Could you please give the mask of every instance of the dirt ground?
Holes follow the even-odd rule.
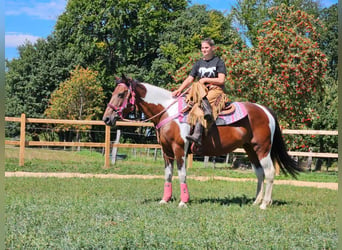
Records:
[[[163,176],[153,175],[129,175],[107,174],[94,174],[72,173],[53,173],[31,172],[5,172],[5,177],[37,177],[44,178],[48,177],[65,178],[101,178],[124,179],[129,179],[133,178],[140,179],[163,179]],[[289,180],[275,180],[273,184],[280,185],[287,185],[300,186],[321,188],[325,188],[334,190],[338,190],[338,183],[309,182],[305,181]],[[256,179],[246,178],[239,178],[221,177],[217,176],[215,177],[201,177],[189,176],[186,178],[201,181],[215,180],[234,181],[249,181],[256,182]]]

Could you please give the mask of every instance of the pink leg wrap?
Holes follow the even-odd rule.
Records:
[[[185,203],[187,203],[189,200],[189,195],[188,188],[186,183],[182,183],[180,184],[181,188],[181,201]]]
[[[172,183],[170,182],[166,182],[164,185],[164,194],[162,199],[167,202],[171,200],[172,194]]]

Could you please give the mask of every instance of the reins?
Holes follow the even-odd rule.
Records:
[[[178,102],[181,97],[186,94],[190,87],[185,90],[187,91],[185,91],[178,96],[174,101],[161,111],[155,115],[149,118],[142,121],[142,122],[146,122],[151,120],[154,119],[154,118],[159,116],[165,112],[173,105]],[[176,115],[169,117],[171,118],[173,118],[169,120],[171,120],[178,116],[180,114],[176,114]],[[162,126],[157,126],[163,122],[161,121],[160,123],[156,125],[157,130],[158,129]]]

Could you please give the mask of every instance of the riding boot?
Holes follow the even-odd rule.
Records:
[[[198,121],[195,125],[195,127],[192,135],[189,135],[185,137],[189,140],[189,141],[194,142],[199,145],[201,145],[201,141],[202,137],[203,127],[201,123],[199,122]]]
[[[208,121],[209,122],[213,120],[212,111],[211,105],[210,104],[207,98],[205,96],[202,100],[202,108],[204,112],[204,119]]]

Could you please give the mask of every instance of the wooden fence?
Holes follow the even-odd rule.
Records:
[[[5,144],[10,145],[16,145],[20,147],[19,160],[19,166],[24,166],[25,146],[59,146],[92,147],[100,147],[105,148],[105,161],[104,168],[110,168],[110,152],[112,147],[123,148],[161,148],[160,144],[131,144],[111,143],[110,133],[111,131],[111,127],[105,125],[103,121],[83,120],[72,120],[50,119],[26,118],[26,114],[22,114],[20,118],[12,117],[5,117],[5,121],[10,122],[20,122],[20,141],[5,140]],[[56,124],[89,125],[101,125],[105,126],[105,142],[64,142],[42,141],[26,141],[26,123]],[[289,130],[285,129],[281,131],[284,134],[318,135],[328,135],[337,136],[339,131],[308,130]],[[315,157],[326,158],[338,158],[338,154],[336,153],[303,152],[288,151],[289,154],[295,156]],[[137,122],[124,122],[118,121],[115,126],[138,126],[153,127],[153,123]],[[188,160],[188,167],[191,167],[192,163],[192,155],[189,155]],[[244,149],[237,149],[233,152],[244,153]]]

